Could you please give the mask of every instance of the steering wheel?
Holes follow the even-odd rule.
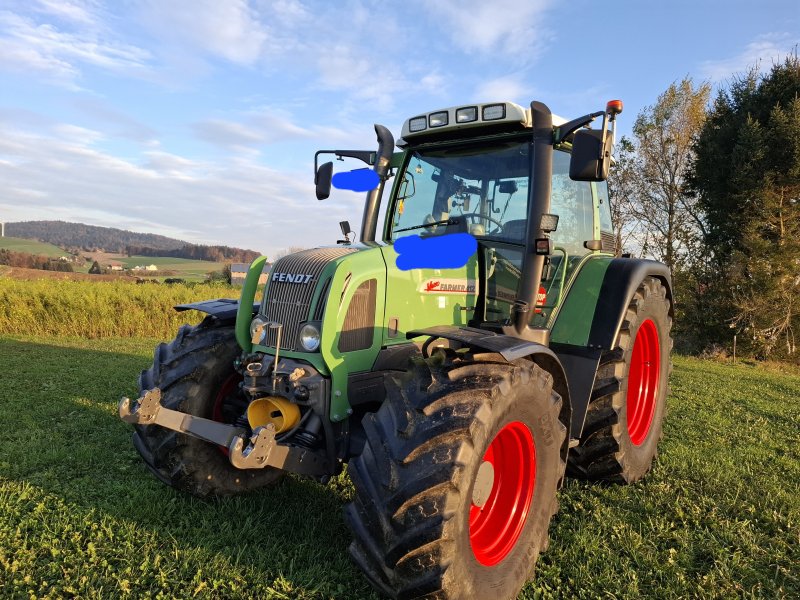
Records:
[[[487,234],[493,235],[502,232],[503,226],[502,222],[499,221],[490,216],[475,212],[468,213],[464,213],[454,216],[457,218],[464,217],[468,217],[473,218],[477,221],[478,220],[483,220],[497,226],[497,229],[491,231],[487,231]]]

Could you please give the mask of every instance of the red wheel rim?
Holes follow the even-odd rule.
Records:
[[[648,319],[643,322],[639,328],[635,340],[632,353],[628,378],[627,401],[627,425],[630,438],[633,444],[637,446],[641,445],[649,433],[655,411],[658,395],[660,371],[660,349],[658,331],[653,321]]]
[[[516,421],[508,424],[496,435],[483,456],[483,462],[489,462],[493,469],[493,479],[488,497],[480,506],[476,506],[474,497],[470,507],[469,522],[470,541],[475,557],[482,565],[493,566],[503,560],[514,547],[521,533],[531,506],[535,484],[536,465],[534,439],[528,427],[521,422]]]
[[[220,388],[216,396],[211,415],[212,420],[222,423],[231,424],[226,421],[223,414],[223,409],[226,400],[236,389],[242,378],[238,373],[232,373],[225,381]],[[228,456],[229,452],[227,447],[217,446],[224,455]]]

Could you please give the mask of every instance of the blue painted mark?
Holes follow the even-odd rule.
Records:
[[[452,269],[464,267],[477,249],[477,240],[471,235],[467,233],[457,233],[448,235],[425,238],[417,236],[399,237],[394,243],[394,248],[398,255],[396,262],[397,268],[404,271],[419,268]]]
[[[332,178],[332,185],[337,188],[361,192],[369,191],[377,187],[380,180],[378,174],[374,171],[367,168],[357,169],[347,172],[335,173]]]

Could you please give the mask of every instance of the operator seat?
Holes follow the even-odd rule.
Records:
[[[524,243],[526,232],[527,220],[525,219],[509,220],[503,224],[502,237],[515,242]]]

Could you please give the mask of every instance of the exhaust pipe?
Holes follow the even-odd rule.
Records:
[[[363,216],[360,237],[360,242],[374,242],[377,224],[377,220],[383,191],[388,175],[390,162],[394,146],[394,138],[391,132],[384,126],[375,123],[374,127],[377,135],[378,147],[374,168],[374,172],[378,174],[380,180],[379,185],[367,194]]]
[[[533,152],[531,158],[531,168],[532,184],[530,188],[528,221],[526,232],[526,246],[522,264],[520,292],[514,304],[513,328],[517,337],[525,339],[532,337],[529,325],[531,313],[535,306],[543,272],[545,256],[536,254],[536,239],[546,238],[545,232],[541,228],[542,215],[550,212],[553,149],[553,132],[552,113],[546,105],[534,100],[531,104],[533,128]]]

